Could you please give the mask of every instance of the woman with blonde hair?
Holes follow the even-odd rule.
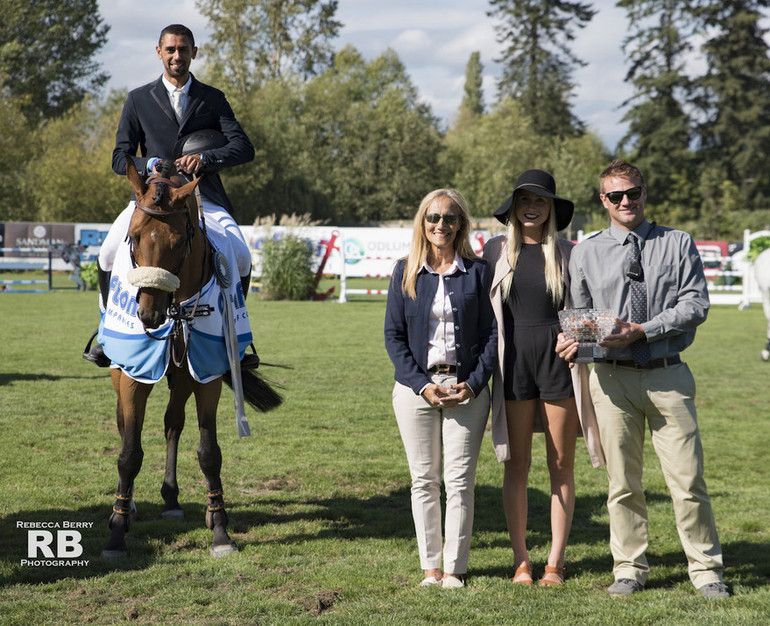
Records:
[[[519,176],[513,193],[493,215],[507,227],[506,235],[491,239],[484,247],[484,256],[495,268],[490,296],[498,325],[498,366],[493,376],[492,417],[493,442],[498,460],[504,461],[503,504],[514,557],[514,583],[533,585],[533,571],[526,543],[527,509],[527,484],[531,458],[532,436],[538,414],[544,430],[550,482],[551,547],[540,586],[563,585],[565,577],[565,551],[575,505],[575,492],[573,468],[579,417],[570,367],[554,352],[559,329],[558,311],[567,305],[569,279],[567,269],[572,243],[557,237],[557,232],[567,227],[573,215],[574,203],[556,195],[554,178],[542,170],[528,170]],[[595,466],[602,462],[594,420],[590,424],[591,408],[580,413],[586,420],[587,441]]]
[[[396,263],[389,287],[385,320],[385,346],[396,370],[392,400],[410,471],[412,510],[423,577],[420,586],[464,587],[469,559],[473,520],[476,464],[491,402],[487,385],[495,364],[497,345],[495,320],[488,294],[492,283],[489,265],[474,254],[469,241],[470,220],[465,200],[457,190],[439,189],[428,194],[421,203],[415,218],[410,254]],[[443,550],[441,501],[442,455],[446,505]]]

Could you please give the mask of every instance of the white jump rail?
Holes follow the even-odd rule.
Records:
[[[48,267],[49,275],[48,280],[0,280],[0,293],[44,293],[50,290],[52,282],[51,271],[51,260],[52,252],[50,248],[0,247],[0,253],[16,255],[25,255],[42,253],[48,255]],[[13,271],[45,268],[45,263],[30,261],[20,260],[16,258],[9,259],[4,257],[0,257],[0,271],[8,272]],[[17,285],[27,286],[38,285],[47,285],[48,289],[19,289],[14,287]]]
[[[340,282],[340,291],[339,302],[344,303],[348,302],[348,295],[382,295],[387,296],[388,289],[347,289],[347,283],[346,270],[347,260],[345,250],[345,242],[342,238],[338,249],[341,257]],[[366,260],[391,261],[395,261],[397,257],[377,256],[357,256],[350,258],[357,261]],[[367,274],[366,278],[390,278],[390,274]]]

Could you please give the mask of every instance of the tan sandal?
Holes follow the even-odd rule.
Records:
[[[512,582],[516,584],[531,585],[533,584],[532,571],[531,563],[524,561],[516,570]]]
[[[566,569],[565,567],[554,567],[546,564],[545,569],[545,573],[539,582],[540,587],[559,586],[564,586]]]

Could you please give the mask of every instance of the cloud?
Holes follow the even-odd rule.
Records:
[[[424,30],[414,29],[408,29],[400,33],[393,41],[391,46],[395,49],[403,51],[405,53],[414,53],[423,54],[431,48],[431,39]]]

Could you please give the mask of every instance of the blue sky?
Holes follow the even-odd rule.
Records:
[[[491,104],[496,94],[495,82],[500,68],[493,60],[499,56],[500,47],[496,41],[493,20],[485,15],[490,6],[487,0],[339,0],[337,17],[343,24],[340,34],[333,42],[337,49],[351,43],[368,59],[372,59],[389,47],[396,51],[424,101],[430,104],[434,113],[448,124],[457,111],[462,97],[465,67],[471,53],[479,50],[484,68],[484,90],[486,102]],[[619,108],[632,91],[623,82],[625,67],[621,47],[626,24],[624,12],[614,7],[614,0],[597,0],[592,3],[598,12],[588,27],[579,31],[573,44],[573,51],[588,64],[574,73],[576,86],[572,102],[576,115],[603,139],[608,148],[613,150],[626,129],[620,122],[624,111]],[[106,71],[111,74],[110,88],[135,88],[158,76],[162,69],[154,50],[159,31],[169,23],[180,22],[192,28],[198,43],[206,43],[207,21],[195,10],[195,0],[99,0],[100,13],[105,22],[111,26],[107,43],[98,57]]]

